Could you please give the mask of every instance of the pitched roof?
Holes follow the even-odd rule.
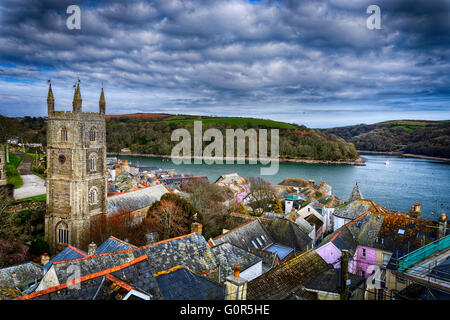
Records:
[[[125,292],[135,289],[146,293],[152,299],[161,299],[161,294],[147,258],[145,254],[122,264],[118,264],[111,268],[105,269],[89,274],[83,275],[76,279],[56,285],[46,289],[34,292],[25,296],[19,297],[19,299],[26,300],[32,299],[47,300],[91,300],[122,299]],[[79,288],[74,288],[73,284],[79,284]]]
[[[247,222],[219,236],[209,240],[212,245],[217,245],[221,243],[227,242],[232,244],[244,250],[250,251],[251,248],[263,249],[273,243],[273,241],[267,231],[263,227],[258,219]]]
[[[286,262],[249,282],[247,286],[247,300],[281,300],[286,298],[299,289],[302,285],[315,277],[319,274],[329,269],[328,265],[312,248],[310,250]]]
[[[164,298],[168,300],[223,300],[225,294],[224,287],[220,286],[219,284],[212,281],[189,270],[187,267],[176,266],[168,271],[161,272],[155,275],[156,280]]]
[[[137,247],[113,236],[111,236],[99,246],[98,247],[96,251],[96,254],[98,254],[114,252],[128,249],[137,248]]]
[[[315,225],[317,231],[319,229],[323,226],[323,221],[313,214],[311,214],[304,219],[311,224]]]
[[[389,214],[384,217],[383,221],[378,233],[378,242],[374,243],[374,247],[393,252],[393,256],[397,256],[400,257],[421,247],[424,245],[437,239],[437,231],[438,223],[435,221],[411,217],[401,214]]]
[[[228,174],[224,174],[218,177],[218,178],[215,182],[215,183],[232,184],[236,183],[239,184],[245,184],[246,182],[246,180],[242,177],[240,176],[236,173],[230,173]]]
[[[344,206],[336,208],[332,215],[343,218],[352,220],[357,218],[362,214],[370,210],[374,212],[378,212],[380,207],[370,200],[358,199],[344,205]]]
[[[119,211],[121,209],[125,209],[133,211],[149,206],[154,202],[160,200],[161,196],[166,193],[171,192],[162,184],[155,185],[139,189],[110,196],[107,198],[108,206],[108,212],[111,213]]]
[[[149,257],[152,268],[155,273],[169,269],[179,265],[187,266],[192,271],[200,273],[211,270],[217,267],[217,263],[209,245],[203,236],[198,233],[193,233],[186,235],[161,241],[143,247],[143,249]]]
[[[299,251],[305,251],[310,247],[312,239],[297,224],[287,219],[276,218],[272,220],[266,221],[261,221],[261,222],[268,232],[274,242],[293,248]]]
[[[37,263],[31,262],[21,264],[0,269],[0,287],[6,287],[13,288],[16,286],[22,286],[27,285],[33,282],[38,281],[43,277],[43,267]],[[15,277],[12,276],[15,274]]]
[[[85,257],[87,256],[87,253],[81,250],[70,245],[69,245],[53,257],[48,263],[43,266],[44,272],[45,270],[46,273],[53,263],[59,261],[63,261],[75,259]]]
[[[339,293],[340,291],[340,269],[335,269],[331,268],[326,271],[319,274],[304,284],[305,290],[309,289],[318,290],[326,292]],[[365,281],[365,277],[355,275],[349,272],[348,277],[351,282],[350,283],[349,290],[352,291],[357,288]]]
[[[234,265],[240,265],[241,272],[245,271],[245,270],[263,260],[261,258],[250,252],[241,249],[229,243],[222,243],[218,245],[211,248],[214,255],[220,268],[220,282],[223,282],[227,276],[232,275],[234,271],[233,269]]]

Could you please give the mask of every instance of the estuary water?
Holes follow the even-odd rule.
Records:
[[[324,180],[333,187],[333,194],[344,200],[348,199],[356,181],[359,185],[364,198],[372,200],[388,209],[402,211],[408,211],[413,203],[418,202],[422,204],[422,217],[426,219],[437,219],[441,212],[449,213],[450,205],[450,163],[434,160],[381,155],[363,155],[366,160],[366,166],[292,163],[288,162],[279,163],[279,170],[277,174],[272,176],[266,175],[260,177],[271,183],[276,184],[289,177],[315,180],[317,184]],[[210,181],[214,181],[222,174],[236,172],[243,177],[260,176],[261,164],[189,164],[176,165],[169,159],[143,157],[139,156],[118,156],[119,159],[126,160],[135,165],[146,166],[154,166],[164,169],[174,169],[179,173],[188,173],[194,175],[206,175]]]

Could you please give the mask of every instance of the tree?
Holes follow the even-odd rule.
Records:
[[[28,247],[22,243],[12,238],[6,239],[0,239],[0,268],[6,267],[26,262],[28,257]]]
[[[275,195],[275,202],[273,207],[273,211],[276,213],[283,214],[283,207],[281,202],[278,196],[279,195]]]
[[[148,216],[144,219],[143,223],[151,227],[152,231],[156,231],[162,239],[165,239],[175,237],[189,233],[190,229],[190,222],[188,213],[186,212],[172,200],[162,200],[148,212]]]
[[[253,177],[249,177],[250,185],[250,201],[249,205],[253,210],[255,212],[272,212],[273,208],[276,198],[276,192],[268,182],[259,177],[255,178]]]

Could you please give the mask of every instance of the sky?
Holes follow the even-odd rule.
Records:
[[[0,116],[47,116],[46,100],[50,78],[57,110],[71,110],[74,83],[79,78],[84,111],[97,111],[101,86],[105,91],[107,115],[142,112],[223,116],[245,116],[270,119],[305,125],[315,129],[399,119],[450,120],[450,0],[317,0],[313,1],[177,0],[78,1],[74,0],[1,0],[0,5]],[[68,29],[66,22],[71,15],[66,12],[69,5],[78,5],[81,10],[81,29]],[[373,14],[365,12],[370,5],[380,6],[380,29],[368,29],[366,21]]]

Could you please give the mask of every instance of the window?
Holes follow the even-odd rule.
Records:
[[[97,171],[96,164],[97,164],[97,160],[98,158],[96,153],[91,153],[89,156],[89,171],[93,172]]]
[[[364,248],[362,248],[362,257],[365,258],[366,256],[366,249]]]
[[[262,240],[266,242],[267,242],[267,241],[264,236],[265,235],[261,235]]]
[[[255,241],[252,240],[251,242],[254,247],[257,248],[258,248],[255,242]]]
[[[263,245],[260,239],[258,238],[256,238],[256,239],[260,246],[262,246]]]
[[[403,235],[404,235],[405,231],[404,229],[399,229],[398,232],[398,234]]]
[[[95,127],[92,127],[90,130],[89,134],[89,138],[91,142],[96,141],[96,139],[97,131]]]
[[[98,203],[98,188],[96,187],[92,187],[89,191],[89,192],[88,196],[89,204],[93,205]]]
[[[67,131],[66,127],[62,127],[60,131],[61,137],[61,141],[67,141]]]
[[[384,300],[384,289],[376,289],[376,300]]]
[[[58,244],[68,244],[69,234],[69,232],[67,224],[63,222],[60,222],[57,227],[57,240]]]

